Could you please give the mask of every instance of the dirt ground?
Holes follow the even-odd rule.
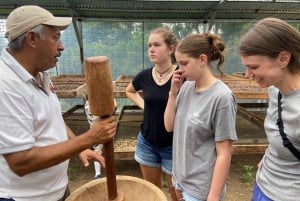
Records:
[[[256,166],[260,160],[263,154],[234,154],[232,161],[231,168],[227,183],[227,192],[225,201],[247,201],[251,200],[252,188],[255,176]],[[83,185],[94,179],[94,174],[93,163],[89,168],[84,168],[77,157],[71,159],[69,168],[68,173],[69,171],[70,186],[71,192],[79,188]],[[124,175],[136,177],[141,177],[141,173],[138,164],[133,160],[116,160],[115,163],[116,175]],[[163,188],[164,191],[168,197],[168,194],[166,188]],[[105,169],[102,169],[102,173],[103,173],[105,177]]]

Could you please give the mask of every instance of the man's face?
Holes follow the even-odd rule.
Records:
[[[58,61],[59,56],[60,57],[61,53],[64,49],[64,48],[60,40],[61,32],[60,34],[60,29],[57,27],[50,26],[46,26],[43,31],[42,37],[39,37],[39,42],[37,48],[38,53],[39,57],[37,58],[40,62],[41,69],[39,69],[39,71],[43,71],[48,69],[54,67]]]

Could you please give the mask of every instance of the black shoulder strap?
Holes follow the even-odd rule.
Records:
[[[294,156],[299,160],[300,160],[300,153],[293,145],[287,137],[285,133],[284,132],[284,127],[283,122],[281,116],[282,109],[281,104],[281,100],[282,96],[280,92],[278,94],[278,116],[277,123],[281,137],[283,141],[283,146],[289,149]]]

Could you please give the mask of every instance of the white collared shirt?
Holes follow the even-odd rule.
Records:
[[[68,139],[64,122],[61,113],[60,103],[55,93],[50,90],[51,84],[50,79],[46,72],[41,75],[43,88],[38,87],[32,75],[27,72],[6,50],[3,50],[0,60],[0,127],[0,176],[1,180],[0,185],[0,197],[11,197],[18,201],[57,200],[62,197],[68,182],[67,172],[68,160],[57,165],[49,168],[31,173],[21,177],[17,175],[9,168],[7,163],[2,154],[12,153],[27,150],[33,147],[41,147],[62,142]]]

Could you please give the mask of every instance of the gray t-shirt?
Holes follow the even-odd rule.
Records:
[[[269,105],[264,125],[269,144],[262,161],[262,165],[257,172],[256,179],[258,185],[265,195],[275,201],[295,201],[300,199],[300,161],[286,148],[282,145],[282,141],[277,124],[276,123],[278,116],[278,103],[277,99],[278,95],[278,89],[274,87],[269,87]],[[284,130],[288,138],[296,148],[300,151],[300,89],[290,94],[282,95],[281,103],[282,109],[282,118],[284,126]]]
[[[210,188],[216,157],[216,141],[231,140],[237,140],[236,129],[236,115],[237,109],[235,99],[230,89],[222,81],[218,80],[213,86],[206,90],[199,92],[195,92],[195,81],[186,81],[181,88],[176,101],[177,106],[174,126],[173,149],[173,170],[175,179],[189,195],[206,201]],[[224,198],[225,188],[224,188],[222,197]]]

